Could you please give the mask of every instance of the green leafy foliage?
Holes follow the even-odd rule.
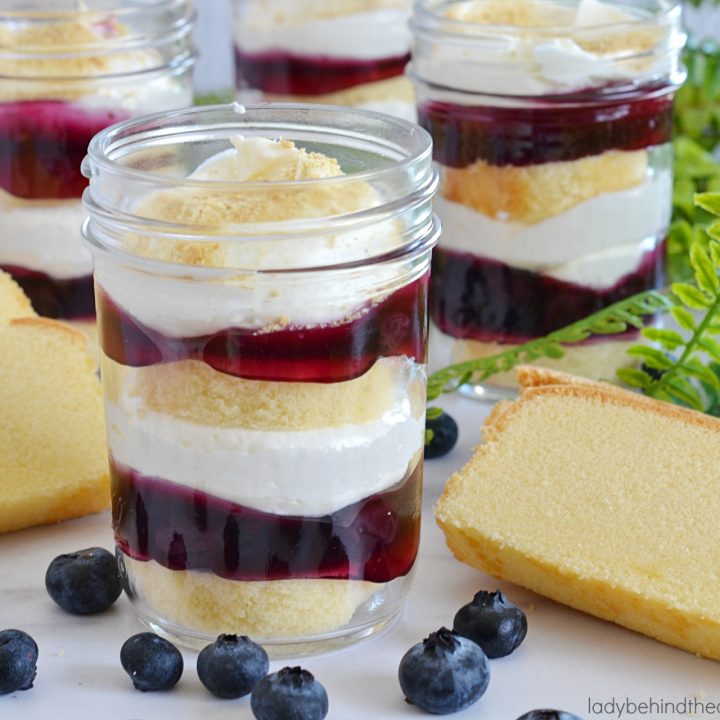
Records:
[[[712,39],[699,42],[691,38],[688,42],[683,54],[683,61],[687,70],[687,79],[676,95],[675,104],[675,135],[690,138],[706,150],[712,151],[720,141],[720,49]]]
[[[669,311],[673,305],[665,294],[654,291],[647,291],[612,305],[584,319],[537,339],[498,354],[453,365],[432,374],[428,379],[428,400],[434,400],[444,393],[453,392],[468,383],[482,383],[494,375],[509,371],[521,364],[530,363],[541,358],[562,358],[565,353],[563,346],[581,342],[593,335],[605,335],[621,333],[633,328],[640,329],[644,327],[649,317]],[[437,414],[437,408],[429,408],[428,412]]]
[[[720,343],[717,338],[720,334],[720,224],[716,221],[710,224],[708,234],[693,241],[688,249],[688,257],[694,283],[679,282],[673,283],[668,297],[672,305],[670,312],[680,330],[648,327],[642,330],[642,336],[653,345],[635,345],[628,354],[641,360],[643,364],[637,369],[623,369],[618,372],[619,378],[630,386],[641,389],[646,395],[716,415],[720,415]],[[697,206],[712,217],[720,217],[720,193],[706,193],[695,197]]]
[[[695,198],[698,193],[716,192],[720,191],[720,166],[707,151],[694,141],[687,137],[679,137],[674,141],[675,157],[675,173],[673,203],[673,219],[668,236],[668,261],[669,275],[672,280],[688,280],[694,276],[690,260],[690,248],[698,244],[707,245],[706,230],[715,219],[711,209],[695,204]]]
[[[675,100],[674,125],[675,174],[674,181],[673,216],[668,239],[668,273],[672,281],[690,279],[693,275],[689,257],[690,248],[697,242],[704,242],[704,231],[711,219],[705,210],[694,205],[694,196],[699,193],[720,191],[720,167],[711,154],[720,145],[720,49],[716,42],[708,40],[700,42],[691,39],[684,50],[683,61],[688,73],[686,81],[677,93]],[[701,0],[688,3],[697,6],[704,4]],[[720,5],[717,0],[713,0],[714,5]]]

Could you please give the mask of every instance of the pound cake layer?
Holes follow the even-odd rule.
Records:
[[[358,106],[371,105],[375,103],[402,103],[415,104],[415,95],[412,83],[405,76],[400,76],[354,86],[349,88],[330,93],[318,95],[284,95],[268,93],[264,93],[264,99],[269,102],[318,103],[345,106]]]
[[[309,430],[364,423],[379,419],[393,408],[409,389],[413,417],[421,417],[424,407],[424,378],[413,363],[403,358],[381,358],[367,372],[354,380],[336,383],[282,382],[246,380],[219,372],[200,361],[188,360],[134,369],[122,366],[103,355],[102,362],[108,397],[112,402],[119,403],[123,394],[130,400],[137,398],[145,409],[208,426],[270,431],[293,430]]]
[[[576,160],[524,166],[497,166],[481,160],[464,168],[444,167],[442,193],[445,198],[473,209],[489,218],[526,224],[534,224],[558,215],[586,201],[605,193],[622,191],[638,186],[646,178],[648,163],[647,151],[641,150],[628,152],[611,150],[599,155]]]
[[[123,560],[143,601],[151,612],[173,624],[194,629],[215,636],[222,633],[287,639],[304,638],[338,629],[347,624],[358,607],[367,601],[375,591],[384,586],[369,582],[326,579],[307,579],[247,582],[227,580],[206,572],[180,571],[170,570],[155,562],[141,562],[123,555]]]
[[[720,576],[714,571],[720,538],[718,483],[720,479],[720,420],[648,399],[602,384],[570,379],[546,370],[538,377],[516,402],[503,405],[493,413],[484,431],[485,441],[468,465],[450,479],[436,508],[436,518],[446,534],[448,545],[459,559],[497,577],[514,582],[546,596],[699,655],[720,659]]]

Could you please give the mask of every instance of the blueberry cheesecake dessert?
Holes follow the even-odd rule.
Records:
[[[131,116],[183,107],[192,104],[190,31],[192,13],[185,0],[154,0],[141,8],[119,0],[102,11],[92,10],[81,3],[67,1],[36,3],[33,10],[0,10],[0,267],[12,275],[30,298],[37,313],[44,316],[94,323],[91,255],[81,243],[80,229],[85,213],[80,199],[87,182],[80,170],[90,139],[103,128]],[[159,24],[172,21],[172,30]],[[172,32],[173,43],[165,36]]]
[[[235,40],[239,87],[241,94],[247,91],[268,101],[310,102],[364,107],[413,119],[415,110],[412,86],[403,74],[410,55],[410,34],[407,26],[412,0],[235,0]]]
[[[672,185],[671,162],[672,97],[680,79],[677,54],[684,38],[679,29],[679,9],[661,1],[644,8],[601,0],[562,3],[551,0],[427,0],[419,5],[414,20],[416,51],[412,72],[417,84],[420,122],[433,136],[435,157],[442,170],[442,187],[435,206],[445,225],[440,247],[435,254],[431,296],[431,317],[458,361],[489,355],[544,335],[643,290],[661,287],[665,284],[665,240],[670,217]],[[572,347],[563,360],[564,368],[585,376],[613,376],[613,369],[624,363],[629,338],[620,335],[612,340],[592,341]],[[514,384],[513,378],[500,376],[493,383]]]
[[[126,232],[119,241],[125,253],[172,268],[213,270],[213,282],[181,282],[129,273],[122,267],[99,261],[95,269],[113,495],[113,520],[117,544],[139,612],[207,637],[230,632],[272,643],[340,631],[362,607],[379,612],[411,573],[418,548],[423,445],[428,256],[403,276],[386,263],[358,269],[352,261],[399,250],[403,231],[395,219],[360,228],[324,229],[325,235],[282,235],[283,223],[368,212],[380,202],[369,182],[346,175],[336,158],[283,141],[254,136],[233,136],[181,181],[140,198],[132,211],[139,219],[201,229],[204,237],[168,240],[139,232]],[[324,282],[290,270],[347,262],[348,269],[327,274]],[[248,233],[241,243],[224,241],[230,233]],[[279,276],[263,272],[267,268],[288,268]]]

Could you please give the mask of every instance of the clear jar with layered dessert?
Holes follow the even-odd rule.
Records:
[[[411,73],[416,85],[420,123],[432,136],[442,178],[436,208],[445,229],[433,262],[431,313],[440,346],[446,346],[455,362],[492,355],[565,326],[637,292],[665,286],[665,241],[671,213],[672,183],[672,100],[684,74],[678,57],[684,42],[679,4],[662,0],[420,0],[412,24],[416,46]],[[547,364],[593,378],[614,379],[617,368],[631,363],[625,352],[634,339],[626,335],[569,346],[565,358]],[[496,396],[515,387],[514,376],[496,376],[476,394]]]
[[[71,0],[32,2],[0,0],[0,268],[10,272],[29,296],[38,314],[80,322],[89,329],[95,326],[91,255],[82,243],[80,229],[84,215],[81,198],[86,182],[79,169],[91,138],[102,129],[118,121],[144,113],[181,108],[192,104],[191,70],[193,55],[190,38],[193,16],[189,0],[152,0],[141,4],[123,0],[90,4]]]
[[[277,655],[300,654],[343,644],[371,633],[395,618],[409,585],[419,541],[426,371],[426,306],[431,251],[439,230],[430,205],[437,183],[428,135],[412,123],[369,112],[326,107],[263,106],[201,109],[119,125],[94,139],[84,168],[91,181],[85,197],[91,216],[83,232],[93,253],[113,495],[113,523],[127,591],[143,621],[164,634],[200,647],[219,633],[249,634]]]
[[[415,103],[412,85],[404,76],[405,67],[410,58],[411,38],[408,25],[413,0],[233,0],[236,61],[239,96],[240,101],[250,101],[323,103],[359,107],[388,113],[415,120]]]

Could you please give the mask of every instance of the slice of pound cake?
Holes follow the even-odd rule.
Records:
[[[100,387],[85,336],[79,331],[65,324],[36,316],[20,289],[7,274],[0,272],[0,440],[0,533],[36,525],[45,524],[105,509],[110,503],[107,455]]]
[[[586,381],[550,371],[524,368],[519,374],[523,394],[517,401],[497,406],[485,425],[484,441],[468,464],[450,479],[436,507],[436,517],[456,558],[495,576],[513,582],[553,599],[702,656],[720,659],[720,574],[717,561],[720,538],[720,421],[705,415],[655,401],[603,384]]]

